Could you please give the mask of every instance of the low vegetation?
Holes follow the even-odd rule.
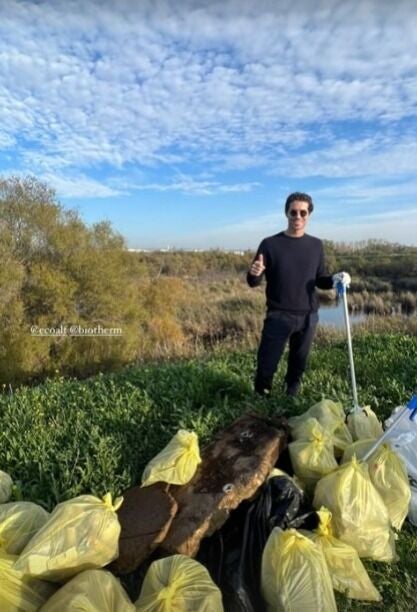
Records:
[[[0,396],[0,466],[11,474],[16,483],[14,496],[39,503],[49,509],[62,500],[90,491],[101,497],[108,489],[117,495],[130,485],[138,483],[144,466],[166,443],[180,426],[197,432],[202,443],[208,441],[213,434],[248,409],[267,414],[301,413],[323,397],[342,401],[347,409],[351,404],[346,345],[345,339],[327,334],[318,340],[312,353],[311,363],[300,398],[290,399],[281,394],[284,363],[278,373],[272,397],[268,400],[253,396],[251,382],[256,352],[219,349],[204,358],[145,364],[111,374],[101,374],[84,381],[70,380],[58,377],[33,388],[23,387],[11,394],[5,388]],[[354,339],[360,404],[370,404],[382,419],[387,417],[395,406],[403,403],[414,393],[417,340],[415,336],[397,333],[363,334]],[[400,534],[397,544],[399,561],[393,564],[367,563],[371,577],[383,595],[384,603],[370,606],[339,597],[339,610],[412,610],[416,602],[417,582],[417,552],[415,529],[407,525]]]

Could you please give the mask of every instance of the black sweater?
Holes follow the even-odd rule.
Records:
[[[284,310],[296,313],[305,313],[318,311],[318,299],[315,290],[316,286],[322,289],[331,289],[333,285],[332,277],[325,274],[325,269],[323,247],[321,240],[312,236],[305,234],[301,237],[288,237],[283,231],[273,236],[264,239],[259,246],[256,257],[261,253],[266,267],[264,274],[257,277],[247,272],[247,283],[252,287],[259,286],[265,273],[266,280],[267,310]]]

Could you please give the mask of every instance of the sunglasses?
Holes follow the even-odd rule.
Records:
[[[308,213],[308,211],[306,210],[295,210],[293,209],[289,211],[289,215],[294,218],[299,216],[303,218],[307,217]]]

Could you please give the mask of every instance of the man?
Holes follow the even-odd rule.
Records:
[[[257,358],[257,370],[255,380],[255,391],[262,395],[267,395],[271,392],[273,377],[287,342],[289,343],[288,365],[285,380],[286,395],[295,396],[298,392],[303,374],[306,368],[309,353],[318,321],[318,298],[314,288],[331,289],[338,281],[349,287],[350,277],[345,271],[332,276],[325,274],[324,254],[321,240],[305,233],[309,218],[313,211],[313,200],[308,194],[295,192],[289,195],[285,204],[285,212],[288,224],[286,230],[266,238],[261,242],[247,276],[247,282],[252,288],[260,285],[264,274],[266,278],[266,291],[267,311]]]

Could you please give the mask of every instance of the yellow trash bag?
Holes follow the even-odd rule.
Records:
[[[319,479],[324,475],[332,471],[338,467],[334,454],[332,438],[326,434],[320,424],[314,419],[309,419],[312,425],[310,435],[306,438],[300,439],[290,443],[288,447],[292,465],[295,474],[306,484],[307,490],[312,490]]]
[[[314,417],[309,417],[296,424],[291,430],[291,437],[293,441],[305,439],[309,438],[314,428],[318,426],[321,428],[319,421]]]
[[[4,471],[0,470],[0,504],[7,502],[10,498],[12,490],[13,482],[11,477]]]
[[[35,534],[46,522],[50,515],[47,511],[37,504],[30,502],[21,501],[19,502],[12,502],[0,505],[0,548],[11,554],[20,554],[28,542]]]
[[[55,593],[47,602],[42,609],[42,612],[118,612],[135,612],[135,607],[121,585],[118,579],[113,576],[110,572],[103,570],[86,570],[74,577]]]
[[[400,530],[408,513],[411,496],[411,490],[406,469],[402,460],[388,443],[381,444],[367,461],[371,480],[386,505],[391,523],[395,529]]]
[[[14,564],[18,557],[14,555],[10,555],[0,550],[0,608],[1,612],[36,612],[48,599],[56,591],[56,586],[49,583],[24,575],[20,572],[14,569]]]
[[[305,413],[290,418],[288,421],[290,428],[292,429],[308,418],[314,417],[321,422],[322,419],[330,419],[332,418],[337,420],[344,419],[345,415],[342,405],[331,400],[324,399],[309,408]]]
[[[111,496],[108,492],[102,500],[91,495],[83,495],[58,504],[43,527],[34,535],[22,552],[16,564],[16,569],[32,576],[41,577],[51,581],[64,581],[74,575],[86,569],[96,569],[108,564],[118,556],[118,543],[120,531],[120,526],[116,512],[124,498],[117,498],[113,506]]]
[[[322,505],[329,509],[332,514],[332,523],[335,534],[338,538],[354,547],[361,557],[367,557],[380,561],[391,561],[395,559],[395,548],[394,535],[390,527],[390,523],[387,509],[381,497],[371,481],[366,463],[359,463],[354,456],[350,463],[343,464],[338,469],[324,477],[317,483],[313,502],[314,508],[319,509]]]
[[[140,595],[135,604],[137,612],[223,612],[223,607],[221,593],[219,589],[212,580],[206,568],[193,559],[183,555],[174,555],[153,562],[148,570],[143,583]]]
[[[331,580],[322,551],[309,539],[294,529],[283,531],[277,527],[272,530],[265,546],[262,557],[261,578],[261,588],[268,612],[337,612],[336,604]]]
[[[320,522],[318,527],[313,533],[308,535],[312,540],[323,552],[331,578],[334,589],[345,594],[348,598],[370,601],[381,601],[381,596],[371,581],[367,572],[359,557],[357,551],[351,546],[334,537],[331,525],[332,513],[323,507],[317,512]]]
[[[371,480],[386,505],[392,526],[400,530],[408,513],[409,505],[411,497],[411,490],[406,469],[402,460],[389,444],[385,443],[378,447],[372,455],[367,461]],[[354,453],[359,460],[365,455],[375,442],[375,439],[364,439],[355,442],[345,450],[342,461],[344,463],[350,461]]]
[[[378,438],[382,435],[383,431],[382,425],[375,414],[369,406],[365,406],[358,411],[352,413],[347,416],[347,424],[354,441],[369,438]]]
[[[147,465],[144,470],[142,477],[142,486],[147,486],[159,482],[163,482],[175,485],[182,485],[188,483],[194,475],[198,465],[201,461],[198,442],[198,438],[195,433],[184,430],[179,430],[173,437],[164,449],[153,458]]]
[[[364,438],[354,442],[346,448],[341,459],[341,463],[346,463],[350,462],[354,454],[358,460],[361,460],[376,441],[376,438]]]
[[[317,419],[323,428],[327,433],[331,434],[337,456],[353,441],[351,434],[345,422],[345,413],[341,404],[328,400],[324,399],[311,407],[307,412],[300,416],[290,418],[288,422],[291,428],[291,433],[294,439],[302,437],[303,433],[303,424],[308,419],[313,418]]]

